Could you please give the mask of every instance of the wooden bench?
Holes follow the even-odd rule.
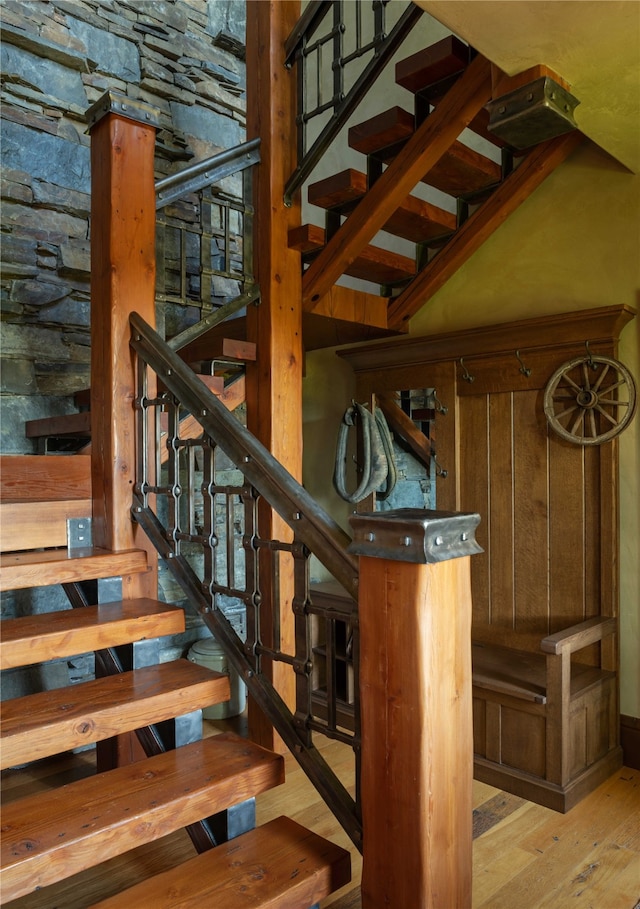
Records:
[[[599,782],[605,779],[620,765],[621,755],[617,742],[617,673],[604,668],[601,642],[611,642],[618,628],[615,618],[593,618],[541,639],[539,652],[479,642],[472,643],[475,777],[503,789],[508,776],[509,790],[559,811],[567,811]],[[579,662],[580,656],[596,643],[598,652],[595,664]]]

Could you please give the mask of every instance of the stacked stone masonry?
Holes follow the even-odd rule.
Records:
[[[2,78],[2,169],[1,258],[2,452],[34,452],[34,443],[24,436],[24,420],[76,411],[72,394],[89,387],[90,255],[90,152],[85,115],[88,108],[109,89],[155,106],[160,113],[161,125],[157,140],[156,179],[177,172],[188,164],[245,141],[244,0],[61,0],[26,2],[4,0],[0,9]],[[175,331],[200,318],[196,308],[183,312],[166,302],[157,316]]]

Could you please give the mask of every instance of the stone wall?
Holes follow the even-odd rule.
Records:
[[[2,432],[0,450],[6,453],[33,452],[34,443],[24,437],[24,420],[76,411],[72,393],[89,388],[90,258],[90,139],[86,132],[85,112],[106,90],[115,90],[158,108],[162,125],[157,137],[156,179],[245,140],[244,0],[41,0],[34,2],[3,0],[1,14],[2,119],[1,374]],[[179,326],[180,318],[172,313],[172,324]]]

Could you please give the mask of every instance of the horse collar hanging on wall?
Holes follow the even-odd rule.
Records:
[[[363,405],[353,401],[343,416],[338,435],[334,476],[334,485],[338,493],[344,500],[353,504],[360,502],[376,491],[378,499],[387,499],[396,484],[397,475],[391,434],[382,411],[376,407],[374,415]],[[360,427],[360,448],[363,460],[362,479],[356,490],[350,494],[347,490],[345,478],[348,435],[350,426]]]

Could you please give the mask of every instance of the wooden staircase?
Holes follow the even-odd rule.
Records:
[[[245,366],[256,359],[256,345],[243,340],[224,336],[211,336],[207,334],[184,348],[183,359],[194,367],[199,380],[232,411],[245,402]],[[74,394],[74,402],[78,409],[77,413],[31,420],[25,423],[25,437],[36,441],[41,453],[66,451],[84,454],[90,452],[91,429],[90,390],[86,389]],[[191,429],[195,421],[189,414],[182,419],[185,433]],[[162,456],[165,461],[168,454],[165,448]],[[78,515],[66,514],[67,518]],[[167,430],[165,418],[163,429]]]
[[[306,269],[302,283],[303,310],[308,314],[325,312],[323,301],[343,274],[381,285],[378,292],[387,299],[387,330],[404,332],[408,321],[531,192],[565,159],[583,138],[577,130],[544,142],[525,152],[508,146],[488,130],[489,115],[485,106],[497,93],[506,93],[519,77],[510,80],[455,36],[450,36],[396,64],[396,83],[411,93],[414,111],[396,105],[348,129],[348,146],[365,156],[366,170],[350,168],[308,186],[308,202],[325,210],[325,229],[309,223],[289,231],[289,245],[301,252]],[[380,230],[416,244],[413,259],[370,243]],[[423,200],[414,188],[421,182],[450,197],[440,205]],[[482,139],[473,142],[481,151],[460,139],[466,127]]]
[[[194,735],[183,746],[55,788],[22,798],[3,807],[0,884],[3,905],[175,831],[192,826],[283,782],[283,757],[227,732],[203,740]],[[191,714],[229,697],[229,678],[182,658],[3,701],[0,728],[3,769],[12,768]],[[350,854],[284,818],[211,849],[186,864],[106,900],[101,906],[195,906],[214,894],[217,907],[311,906],[350,880]],[[4,536],[5,547],[12,538],[17,550],[1,554],[1,591],[120,576],[147,570],[145,551],[110,552],[89,547],[26,549],[35,513],[40,526],[50,528],[50,542],[59,538],[60,511],[52,525],[47,519],[53,500],[39,503],[38,510],[21,511],[19,497],[30,498],[25,479],[50,470],[54,483],[40,482],[44,494],[54,495],[55,477],[64,475],[64,464],[83,464],[68,468],[63,493],[69,502],[84,503],[88,478],[83,472],[90,459],[82,456],[18,457],[2,456],[3,525],[12,514],[21,517]],[[114,648],[184,631],[184,610],[145,597],[3,620],[0,665],[3,670]]]

